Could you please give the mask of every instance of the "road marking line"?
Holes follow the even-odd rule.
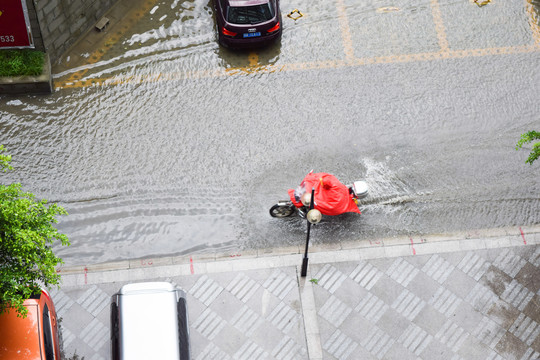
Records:
[[[117,24],[120,25],[121,23],[113,24],[110,29],[111,33],[106,35],[102,40],[95,45],[98,49],[89,55],[87,64],[93,64],[100,60],[112,46],[118,42],[121,36],[122,36],[141,18],[143,13],[147,12],[156,4],[158,0],[147,0],[142,7],[131,9],[123,19],[122,23],[130,23],[129,26],[124,25],[119,31],[113,31]],[[65,81],[71,82],[79,80],[88,72],[88,68],[74,73]]]
[[[326,69],[336,69],[348,67],[387,63],[401,63],[438,60],[499,55],[509,55],[536,52],[540,51],[540,46],[532,45],[519,45],[521,46],[464,50],[451,50],[446,53],[438,52],[397,55],[368,58],[354,58],[350,62],[339,60],[271,65],[252,67],[242,67],[236,68],[207,70],[181,73],[155,74],[143,75],[117,76],[106,78],[89,78],[82,80],[56,82],[56,89],[73,88],[84,88],[92,86],[106,86],[136,84],[155,83],[169,81],[204,79],[228,76],[239,76],[253,74],[267,74],[281,72]]]
[[[344,51],[347,63],[352,63],[354,60],[354,51],[352,43],[350,28],[346,10],[345,4],[343,0],[336,0],[336,4],[338,13],[338,18],[340,26],[341,32]]]
[[[443,20],[441,11],[437,0],[430,0],[434,24],[438,39],[439,46],[443,54],[447,54],[449,51],[449,47],[446,35],[446,32]]]

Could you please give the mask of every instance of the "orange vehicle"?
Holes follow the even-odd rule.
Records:
[[[0,359],[19,360],[17,359],[34,360],[60,360],[60,349],[57,320],[56,312],[51,298],[49,294],[45,289],[40,294],[33,296],[24,302],[24,306],[29,310],[26,318],[18,317],[16,311],[12,309],[5,312],[0,315]]]

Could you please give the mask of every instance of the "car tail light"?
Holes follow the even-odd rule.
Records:
[[[280,29],[280,24],[278,21],[277,24],[268,30],[266,31],[269,33],[275,32],[276,31]]]
[[[231,31],[225,28],[224,29],[223,27],[222,32],[224,35],[233,37],[237,35],[237,33]]]

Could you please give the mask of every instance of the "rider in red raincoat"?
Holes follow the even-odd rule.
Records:
[[[302,208],[304,205],[302,202],[302,195],[307,194],[311,197],[312,188],[315,188],[314,199],[314,208],[319,210],[324,215],[338,215],[347,212],[353,212],[360,213],[354,197],[350,192],[348,187],[343,184],[333,175],[326,173],[316,173],[310,172],[303,180],[297,189],[289,189],[288,193],[293,204],[298,208]]]

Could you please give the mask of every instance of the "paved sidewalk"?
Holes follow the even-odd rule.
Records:
[[[110,344],[109,319],[110,296],[128,282],[167,280],[174,283],[187,291],[193,359],[442,359],[531,360],[540,358],[540,227],[478,231],[474,234],[458,234],[421,238],[366,240],[338,245],[334,248],[310,248],[309,274],[305,279],[299,276],[303,246],[237,254],[215,254],[203,257],[147,259],[62,269],[64,285],[52,293],[61,322],[66,358],[73,358],[75,354],[88,360],[109,359]]]

